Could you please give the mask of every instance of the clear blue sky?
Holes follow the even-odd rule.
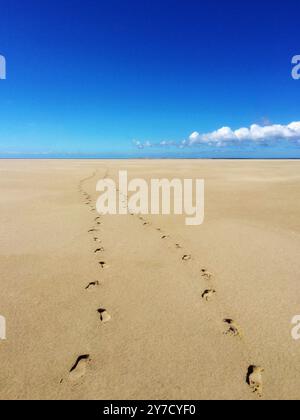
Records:
[[[276,142],[272,145],[232,145],[225,147],[210,145],[197,145],[182,148],[155,146],[162,141],[180,142],[189,138],[191,132],[208,133],[228,125],[234,130],[254,124],[264,125],[279,124],[286,125],[294,121],[300,121],[300,82],[291,78],[291,58],[300,52],[300,0],[270,1],[240,1],[224,0],[204,2],[196,0],[138,0],[0,0],[0,52],[7,60],[7,80],[0,80],[0,156],[28,154],[118,156],[233,156],[300,157],[300,143]],[[136,147],[133,140],[152,143],[152,147]]]

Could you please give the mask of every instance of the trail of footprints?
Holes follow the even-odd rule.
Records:
[[[245,381],[253,393],[259,397],[263,397],[263,375],[264,369],[259,366],[252,365],[248,367],[245,378]],[[79,356],[69,371],[69,377],[70,381],[77,381],[85,375],[88,365],[91,361],[90,354]],[[205,303],[213,300],[217,293],[216,289],[213,284],[213,274],[203,267],[200,273],[201,278],[205,281],[207,286],[203,291],[201,298]],[[233,319],[227,318],[223,320],[224,330],[225,330],[223,335],[242,339],[242,332],[240,327]],[[84,191],[82,185],[85,180],[83,180],[79,187],[79,191],[83,196],[85,203],[89,207],[92,212],[96,210],[92,203],[91,195]],[[96,224],[96,227],[91,228],[88,232],[90,234],[94,234],[93,241],[96,243],[102,243],[101,239],[99,238],[97,226],[101,225],[101,219],[98,215],[94,220]],[[101,324],[106,324],[111,320],[111,316],[107,310],[103,308],[99,308],[97,311],[99,318]],[[88,291],[93,290],[100,285],[99,281],[92,281],[84,288]],[[165,241],[170,239],[169,235],[162,232],[162,228],[158,227],[154,229],[161,234],[161,240]],[[141,215],[137,217],[145,228],[152,225]],[[192,261],[192,255],[188,254],[181,255],[181,260],[185,263]],[[97,254],[105,252],[104,247],[101,246],[95,249],[94,253]],[[102,269],[108,268],[106,261],[99,261],[98,263]],[[175,249],[180,250],[183,248],[180,243],[175,243]],[[123,204],[126,205],[127,201],[124,196]],[[136,215],[128,209],[131,216],[135,216]]]
[[[247,372],[245,377],[245,381],[250,388],[252,392],[256,395],[261,398],[263,395],[263,375],[264,369],[259,366],[252,365],[248,367]],[[213,284],[213,274],[205,268],[202,268],[200,274],[202,279],[206,282],[207,286],[204,290],[201,296],[202,300],[206,302],[212,301],[215,297],[217,293],[216,289]],[[223,320],[224,330],[224,335],[230,337],[242,339],[243,337],[242,331],[240,326],[233,319],[227,318]],[[171,239],[170,235],[164,233],[160,227],[156,227],[155,230],[160,233],[161,240],[165,241]],[[184,262],[188,262],[192,260],[192,255],[188,254],[184,254],[180,259]],[[139,220],[142,222],[143,226],[152,226],[143,216],[139,216]],[[180,243],[175,243],[175,248],[179,250],[183,248]],[[134,215],[131,211],[130,215]]]
[[[85,376],[88,366],[91,362],[91,358],[89,354],[84,354],[77,357],[69,371],[68,380],[71,382],[77,382]],[[104,246],[98,246],[103,243],[99,236],[99,228],[102,224],[100,215],[94,218],[95,226],[90,228],[88,231],[88,234],[92,234],[92,240],[97,246],[94,250],[95,255],[101,254],[105,252]],[[93,204],[91,196],[83,189],[83,183],[88,180],[93,178],[95,174],[94,173],[93,177],[86,178],[80,182],[78,189],[79,192],[82,196],[84,203],[84,205],[88,206],[91,212],[95,212],[97,210]],[[96,312],[99,317],[99,322],[102,324],[106,324],[111,320],[111,316],[107,310],[103,308],[99,308]],[[100,282],[97,280],[88,283],[85,287],[85,291],[91,292],[96,290],[100,286]],[[107,263],[101,260],[98,263],[101,269],[105,269],[109,267]],[[62,378],[61,382],[62,384],[63,380]]]

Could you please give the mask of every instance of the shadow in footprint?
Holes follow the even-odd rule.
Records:
[[[89,290],[94,288],[100,285],[99,281],[93,281],[95,282],[90,282],[85,288],[85,290]]]
[[[100,316],[100,320],[102,323],[106,323],[110,321],[111,320],[111,316],[107,311],[106,309],[101,308],[96,311],[98,312]]]
[[[212,273],[209,272],[205,269],[203,269],[201,270],[202,276],[203,277],[208,280],[210,280],[212,277]]]
[[[224,319],[223,322],[228,326],[228,330],[223,334],[228,335],[235,337],[241,337],[241,330],[239,326],[234,320],[230,319]]]
[[[87,355],[82,355],[78,357],[76,361],[72,367],[69,372],[69,378],[71,381],[75,381],[79,379],[85,375],[86,371],[87,365],[90,361],[90,355],[86,354]]]
[[[217,292],[213,289],[208,289],[207,291],[206,289],[202,295],[202,299],[207,300],[205,301],[209,301],[216,293]]]
[[[104,252],[104,247],[103,247],[96,249],[94,252],[95,254],[100,252]]]
[[[104,269],[108,268],[108,266],[104,261],[100,261],[99,264],[100,265],[102,269]]]
[[[182,258],[183,261],[190,261],[192,257],[190,256],[192,255],[184,255]]]
[[[246,378],[246,383],[248,384],[252,391],[254,393],[260,397],[262,397],[263,391],[263,380],[262,375],[264,371],[264,369],[258,366],[252,365],[250,366],[249,366]]]

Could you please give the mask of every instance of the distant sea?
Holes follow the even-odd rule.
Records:
[[[231,155],[223,154],[202,154],[198,153],[190,154],[165,154],[161,155],[157,154],[148,155],[139,153],[130,155],[114,154],[94,154],[90,155],[78,154],[0,154],[0,159],[4,160],[13,159],[23,160],[28,159],[32,160],[37,159],[52,160],[57,159],[66,160],[92,160],[99,159],[108,160],[112,159],[119,160],[127,160],[132,159],[143,160],[176,159],[180,160],[182,159],[193,160],[197,159],[228,160],[300,160],[300,152],[293,154],[270,154],[254,153],[250,155],[236,154]]]

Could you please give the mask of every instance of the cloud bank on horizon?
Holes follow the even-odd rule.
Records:
[[[149,147],[155,147],[159,146],[164,147],[176,146],[181,148],[186,147],[203,145],[219,147],[239,145],[239,146],[252,144],[268,146],[269,145],[273,145],[279,142],[285,142],[289,144],[300,145],[300,121],[284,125],[276,124],[263,126],[256,124],[251,125],[249,128],[244,127],[233,131],[230,127],[223,127],[213,132],[202,134],[196,131],[191,134],[188,139],[181,142],[165,141],[158,143],[152,143],[148,141],[144,143],[139,141],[134,142],[139,149],[143,149]]]

